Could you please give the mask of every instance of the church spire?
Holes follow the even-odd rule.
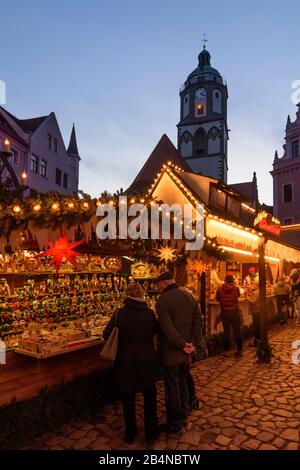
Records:
[[[70,140],[67,152],[71,155],[74,156],[78,156],[79,158],[79,153],[78,151],[76,135],[74,123],[73,124]]]

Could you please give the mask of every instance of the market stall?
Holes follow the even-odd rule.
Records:
[[[153,278],[160,272],[157,266],[160,262],[159,251],[152,258],[156,263],[141,261],[146,253],[148,261],[159,245],[153,243],[150,251],[148,244],[140,241],[121,244],[114,241],[101,244],[95,236],[95,212],[100,200],[84,200],[56,197],[55,200],[24,201],[0,207],[1,214],[0,295],[0,339],[6,350],[5,366],[0,369],[0,405],[7,403],[15,397],[19,400],[36,395],[40,390],[97,370],[104,370],[112,365],[101,360],[100,353],[103,344],[102,331],[113,313],[123,304],[125,288],[135,278],[145,286],[149,306],[154,304]],[[139,251],[139,261],[134,257]]]

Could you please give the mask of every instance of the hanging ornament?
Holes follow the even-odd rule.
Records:
[[[197,274],[201,274],[204,272],[208,272],[209,267],[208,266],[203,260],[193,260],[191,263],[191,269],[197,273]]]
[[[103,267],[106,271],[114,273],[118,272],[121,268],[122,267],[122,263],[120,259],[117,257],[107,256],[103,259],[102,263]]]
[[[166,263],[172,262],[175,260],[177,252],[177,250],[172,248],[168,246],[162,246],[158,251],[158,256],[160,260],[160,261],[164,261]]]
[[[138,261],[131,265],[131,274],[133,278],[149,278],[150,276],[150,269],[149,265],[143,262],[139,261]]]
[[[66,235],[62,234],[55,242],[48,242],[48,246],[50,247],[47,251],[40,253],[39,257],[46,256],[52,256],[51,264],[56,266],[57,273],[63,261],[68,260],[76,269],[77,267],[76,262],[76,258],[82,255],[72,249],[84,243],[84,240],[79,241],[70,243],[69,242]]]

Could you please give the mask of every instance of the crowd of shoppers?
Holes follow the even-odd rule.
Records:
[[[135,405],[136,393],[142,392],[144,400],[144,428],[146,445],[152,445],[158,439],[161,432],[174,433],[183,433],[190,411],[200,405],[196,396],[194,381],[189,369],[192,355],[198,350],[204,332],[200,309],[191,293],[187,289],[177,285],[170,271],[160,275],[156,280],[156,284],[159,297],[156,304],[156,312],[149,308],[145,300],[145,293],[141,285],[136,282],[129,284],[126,290],[126,298],[123,307],[114,314],[103,332],[104,339],[108,339],[115,326],[118,328],[118,351],[114,366],[115,381],[122,398],[125,431],[124,440],[129,444],[134,442],[137,435],[137,426]],[[233,332],[237,349],[235,355],[241,358],[243,354],[243,344],[241,332],[241,318],[239,306],[240,291],[232,275],[228,274],[217,292],[217,299],[220,304],[220,319],[223,325],[224,355],[228,355],[231,343],[231,329]],[[278,318],[283,326],[287,323],[290,305],[294,304],[297,319],[300,323],[300,272],[297,273],[289,284],[283,277],[279,278],[274,290],[277,301]],[[254,336],[254,345],[257,346],[260,339],[259,300],[259,287],[257,282],[253,281],[247,290],[250,312],[253,318]],[[164,382],[166,410],[166,422],[159,425],[157,415],[156,381],[162,377]]]

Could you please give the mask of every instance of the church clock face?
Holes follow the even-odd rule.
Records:
[[[194,95],[195,99],[195,117],[202,117],[206,115],[207,113],[207,94],[206,89],[202,88],[200,88],[196,90]]]
[[[203,101],[202,102],[206,100],[206,90],[203,88],[199,88],[201,89],[197,89],[195,93],[195,97],[199,102]]]

